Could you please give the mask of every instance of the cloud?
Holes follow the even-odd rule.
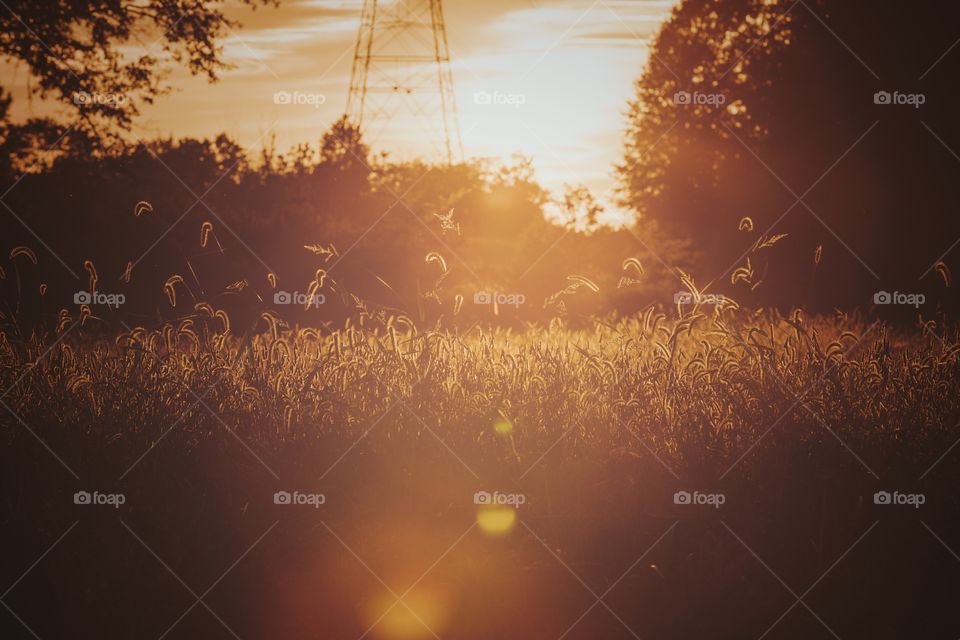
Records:
[[[617,31],[598,31],[578,35],[578,40],[583,44],[589,44],[631,46],[646,46],[652,34],[644,35],[639,37],[635,32]]]
[[[354,0],[347,2],[338,2],[334,0],[284,0],[278,7],[266,6],[253,9],[244,5],[236,5],[227,12],[228,17],[241,23],[244,34],[252,34],[258,31],[301,27],[306,24],[315,24],[327,20],[332,21],[352,19],[358,24],[362,6],[362,0]]]

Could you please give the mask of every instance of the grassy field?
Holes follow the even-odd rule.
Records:
[[[13,586],[2,599],[25,625],[10,617],[10,637],[59,637],[76,628],[97,630],[102,637],[261,638],[440,637],[444,638],[953,637],[960,627],[949,605],[959,594],[957,483],[958,335],[936,324],[903,333],[876,321],[699,308],[679,318],[654,312],[571,330],[558,320],[545,329],[420,332],[405,318],[352,324],[332,333],[288,329],[267,314],[262,334],[234,338],[226,316],[200,304],[193,318],[155,331],[135,327],[112,340],[90,335],[79,321],[64,315],[58,333],[44,340],[0,342],[4,501],[0,513],[7,551],[2,578]],[[477,491],[498,492],[502,504],[484,504]],[[93,504],[75,504],[78,490],[94,494]]]
[[[0,148],[0,416],[0,640],[959,640],[960,617],[960,301],[953,286],[960,248],[957,191],[960,4],[811,0],[514,1],[118,0],[87,2],[0,1]]]

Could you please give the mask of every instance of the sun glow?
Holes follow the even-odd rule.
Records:
[[[652,0],[596,6],[572,1],[565,3],[446,2],[444,6],[461,135],[466,159],[486,158],[507,162],[518,153],[532,158],[537,179],[558,198],[566,185],[586,185],[606,208],[601,221],[617,222],[628,217],[613,205],[613,165],[621,159],[624,105],[633,96],[633,84],[647,62],[649,40],[671,9],[673,0]],[[243,24],[225,43],[225,59],[234,65],[215,86],[178,69],[170,78],[177,91],[144,108],[145,119],[155,131],[195,137],[213,136],[225,129],[245,146],[258,147],[274,136],[278,150],[316,141],[345,110],[362,2],[282,3],[279,8],[254,13],[239,8],[230,14]],[[388,152],[391,159],[435,158],[436,146],[426,142],[422,123],[400,114],[385,131],[371,131],[373,150]],[[273,95],[283,91],[323,96],[310,104],[276,105]]]
[[[480,529],[486,534],[492,536],[500,536],[505,535],[513,529],[516,521],[516,511],[513,507],[505,506],[481,506],[478,510],[476,518]]]
[[[417,589],[400,600],[387,596],[375,599],[368,609],[369,624],[372,625],[371,636],[378,638],[407,639],[428,638],[440,633],[445,623],[447,607],[445,600],[442,596],[431,591]]]

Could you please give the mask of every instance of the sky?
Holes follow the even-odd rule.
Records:
[[[615,184],[613,165],[620,160],[627,102],[648,59],[648,45],[676,1],[671,0],[445,0],[444,11],[464,157],[506,159],[516,152],[532,157],[538,181],[559,197],[565,184],[587,186],[608,209],[602,219],[615,223],[627,217],[610,202]],[[250,151],[258,149],[271,136],[281,151],[301,142],[316,144],[326,129],[345,111],[363,0],[283,0],[279,7],[230,7],[228,14],[243,23],[224,41],[224,59],[236,67],[224,72],[216,85],[177,69],[169,79],[176,90],[144,110],[136,130],[138,136],[211,137],[224,130]],[[432,110],[438,92],[426,90],[418,100],[398,98],[389,103],[390,122],[370,116],[364,128],[375,152],[385,151],[398,161],[420,156],[441,160],[439,113]],[[409,33],[392,45],[383,45],[382,53],[423,52],[423,34]],[[369,84],[389,84],[395,76],[382,66],[372,69]],[[410,116],[410,104],[426,105],[432,120]],[[293,95],[289,104],[277,103],[277,93]],[[408,65],[404,70],[433,71]],[[411,7],[426,0],[406,0]],[[383,12],[396,0],[386,0]]]

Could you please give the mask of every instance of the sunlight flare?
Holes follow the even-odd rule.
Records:
[[[516,521],[516,510],[511,506],[482,506],[478,509],[476,519],[481,530],[486,534],[492,536],[502,536],[507,534],[514,528]]]
[[[398,600],[387,594],[374,600],[368,608],[369,625],[372,625],[371,636],[376,638],[407,639],[428,638],[440,633],[447,617],[447,608],[446,599],[435,591],[419,590],[406,595],[402,600]]]

